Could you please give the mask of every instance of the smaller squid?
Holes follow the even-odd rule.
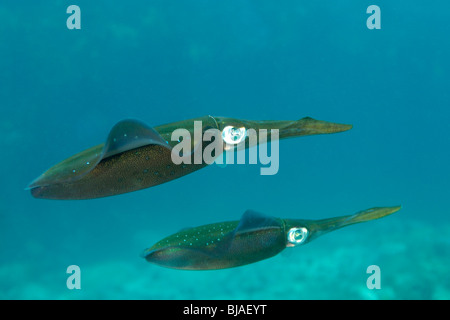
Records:
[[[210,270],[236,267],[253,263],[275,256],[288,247],[293,247],[306,244],[324,234],[352,224],[374,220],[391,214],[400,210],[401,206],[392,207],[377,207],[369,209],[350,215],[318,220],[283,219],[264,215],[255,211],[249,210],[244,213],[240,221],[232,221],[217,223],[186,229],[165,238],[144,251],[142,255],[147,261],[164,267],[188,270]]]

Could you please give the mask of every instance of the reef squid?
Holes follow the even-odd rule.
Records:
[[[74,155],[50,168],[28,186],[33,196],[37,198],[56,199],[89,199],[116,195],[139,190],[161,184],[176,179],[200,169],[208,165],[206,161],[174,164],[171,154],[176,146],[181,141],[172,140],[172,133],[178,129],[183,129],[190,133],[193,138],[189,142],[192,146],[192,153],[186,157],[194,157],[199,145],[201,150],[207,148],[210,142],[201,141],[202,137],[195,134],[195,125],[201,123],[200,130],[202,134],[211,129],[218,130],[223,136],[224,151],[228,144],[243,145],[247,148],[258,145],[257,139],[252,139],[263,129],[267,129],[267,135],[270,139],[272,130],[278,130],[278,139],[311,135],[335,133],[348,130],[353,126],[317,120],[307,117],[295,121],[273,120],[258,121],[244,120],[222,117],[205,116],[199,118],[181,121],[154,127],[149,126],[137,120],[123,120],[116,124],[111,130],[104,144],[98,145]],[[220,156],[219,151],[214,157]]]
[[[257,262],[277,255],[286,248],[304,245],[325,234],[343,227],[357,223],[369,221],[384,217],[400,210],[400,206],[392,207],[375,207],[349,215],[319,220],[283,219],[269,216],[250,210],[246,211],[240,220],[217,223],[186,229],[165,238],[144,251],[142,255],[147,261],[164,267],[188,270],[210,270],[237,267]]]

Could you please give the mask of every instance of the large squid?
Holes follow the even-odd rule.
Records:
[[[208,270],[230,268],[249,264],[275,256],[288,247],[294,247],[306,244],[324,234],[352,224],[374,220],[391,214],[399,210],[400,206],[392,207],[377,207],[369,209],[350,215],[320,220],[283,219],[264,215],[250,210],[245,212],[240,221],[232,221],[217,223],[186,229],[165,238],[144,251],[142,255],[147,261],[164,267],[188,270]]]
[[[201,123],[200,129],[203,134],[209,129],[215,129],[224,135],[224,144],[230,143],[247,148],[259,143],[257,138],[261,129],[266,129],[269,139],[273,129],[278,129],[278,139],[310,135],[334,133],[348,130],[353,126],[316,120],[308,117],[295,121],[278,121],[274,120],[260,121],[240,120],[222,117],[205,116],[200,118],[192,119],[158,126],[153,128],[135,120],[124,120],[116,124],[110,132],[104,144],[98,145],[77,154],[53,166],[32,182],[29,186],[32,195],[37,198],[58,199],[87,199],[111,196],[134,191],[150,187],[176,179],[200,169],[208,165],[205,161],[175,164],[172,158],[172,153],[179,141],[172,141],[172,133],[177,129],[186,129],[193,137],[191,143],[193,151],[187,157],[194,157],[195,150],[203,150],[212,142],[202,141],[202,137],[196,136],[195,129],[196,124]],[[218,151],[213,157],[218,157],[222,155]]]

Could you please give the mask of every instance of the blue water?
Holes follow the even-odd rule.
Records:
[[[438,0],[428,3],[404,1],[257,1],[66,1],[7,1],[0,2],[0,138],[2,180],[0,196],[0,299],[450,299],[450,234],[449,190],[450,53],[449,1]],[[76,153],[104,141],[112,125],[125,118],[137,118],[152,126],[208,115],[248,119],[297,119],[307,116],[328,121],[353,124],[353,130],[339,134],[305,137],[280,141],[280,167],[277,175],[261,177],[258,165],[211,166],[172,182],[129,194],[87,201],[61,201],[34,199],[24,187],[52,165]],[[372,207],[402,204],[402,210],[393,216],[333,232],[307,245],[258,263],[228,270],[195,272],[166,269],[146,262],[138,254],[153,243],[183,228],[229,220],[238,220],[247,208],[280,217],[317,219],[348,214]],[[66,29],[67,7],[73,3],[81,7],[81,30]],[[381,30],[368,30],[366,8],[373,3],[381,8]],[[66,288],[68,265],[79,265],[81,272],[81,290]],[[367,269],[370,265],[381,267],[381,289],[367,289]]]

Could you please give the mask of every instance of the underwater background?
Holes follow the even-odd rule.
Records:
[[[450,299],[450,217],[449,213],[450,33],[448,1],[418,2],[402,1],[256,1],[242,0],[220,1],[25,1],[1,0],[0,5],[0,138],[2,179],[0,197],[0,299]],[[260,165],[213,165],[179,179],[141,191],[96,200],[68,201],[34,199],[24,187],[50,166],[82,150],[103,142],[112,126],[124,118],[135,118],[153,126],[206,115],[248,119],[294,120],[307,116],[326,121],[354,124],[352,130],[337,134],[304,137],[280,141],[280,166],[277,175],[260,176]],[[281,218],[318,219],[349,214],[375,206],[392,206],[402,204],[402,210],[392,216],[333,232],[303,247],[292,248],[273,258],[238,268],[213,271],[183,271],[167,269],[146,262],[139,254],[162,238],[187,227],[238,219],[248,208]],[[81,8],[81,30],[68,30],[66,7],[74,4]],[[81,290],[69,290],[66,285],[68,265],[78,265],[81,270]],[[374,4],[381,8],[381,29],[368,30],[366,7]],[[381,267],[381,289],[368,290],[366,283],[370,264]]]

